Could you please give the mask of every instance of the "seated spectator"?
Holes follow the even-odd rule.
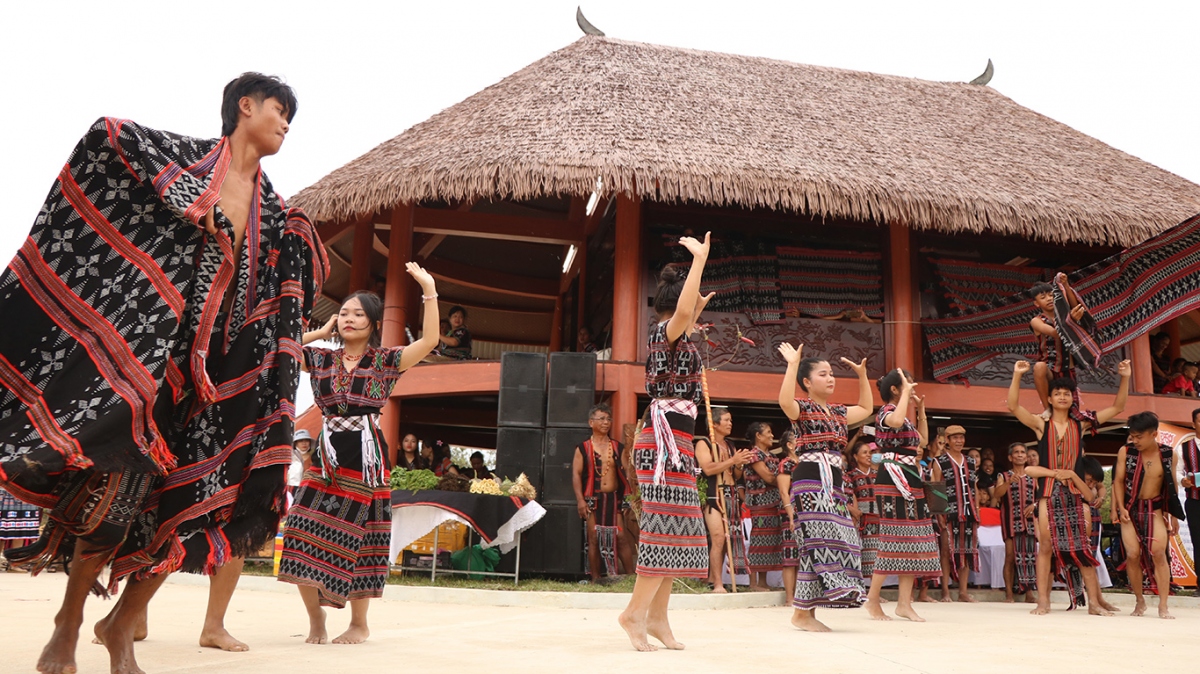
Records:
[[[439,440],[426,442],[422,448],[422,457],[426,463],[426,468],[432,471],[439,477],[449,473],[459,475],[458,470],[453,466],[449,446]]]
[[[488,469],[485,462],[484,455],[479,451],[475,451],[469,458],[471,466],[470,472],[470,476],[476,479],[490,479],[494,478],[494,474]]]
[[[1169,379],[1168,374],[1171,362],[1167,350],[1170,344],[1170,337],[1164,332],[1160,332],[1150,337],[1152,360],[1151,359],[1153,387],[1156,392],[1161,392]]]
[[[1200,373],[1200,365],[1193,362],[1185,362],[1180,369],[1179,373],[1173,374],[1161,391],[1164,394],[1172,394],[1193,397],[1197,395],[1195,387],[1195,383],[1198,373]]]
[[[415,434],[409,433],[402,438],[400,451],[397,457],[396,465],[407,470],[415,470],[429,467],[419,449],[419,444]]]
[[[577,336],[577,342],[578,344],[577,351],[583,353],[592,353],[598,351],[588,326],[581,326],[578,331]]]
[[[463,360],[468,360],[472,358],[471,339],[470,332],[466,326],[467,312],[462,306],[453,306],[450,311],[448,317],[450,328],[449,332],[445,333],[440,339],[442,346],[440,352],[442,356]]]

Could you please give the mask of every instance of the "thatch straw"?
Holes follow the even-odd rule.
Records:
[[[946,232],[988,232],[1050,241],[1129,245],[1143,240],[1200,211],[1200,187],[1019,105],[987,86],[927,81],[586,36],[373,149],[299,193],[292,201],[321,221],[351,218],[406,202],[471,200],[480,198],[527,199],[560,194],[588,195],[600,175],[608,192],[636,193],[647,200],[755,207],[866,221],[893,222]]]

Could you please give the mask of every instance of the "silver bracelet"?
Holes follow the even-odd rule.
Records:
[[[422,295],[422,297],[423,301],[427,301],[431,300],[436,299],[438,298],[438,294],[435,292],[434,294],[430,295]]]

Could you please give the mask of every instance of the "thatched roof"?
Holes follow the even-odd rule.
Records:
[[[1047,240],[1128,245],[1142,240],[1200,211],[1200,187],[1022,106],[987,86],[937,82],[587,36],[409,129],[320,180],[292,199],[320,220],[347,219],[405,202],[498,198],[519,200],[557,194],[588,195],[600,176],[606,192],[635,193],[648,200],[759,207],[954,232],[988,232]]]

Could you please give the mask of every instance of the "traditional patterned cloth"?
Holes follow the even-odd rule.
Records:
[[[391,524],[390,489],[373,489],[363,482],[361,472],[338,467],[334,482],[329,483],[315,466],[308,470],[287,517],[278,577],[279,581],[317,588],[321,606],[343,608],[349,600],[381,597],[388,573]]]
[[[597,537],[597,547],[605,568],[606,576],[617,576],[617,537],[621,527],[621,520],[620,513],[624,505],[623,497],[614,492],[598,492],[586,501],[595,516],[594,525]]]
[[[1154,576],[1154,564],[1151,550],[1154,532],[1155,512],[1160,518],[1168,514],[1168,499],[1175,491],[1172,467],[1173,450],[1170,446],[1160,445],[1159,451],[1162,468],[1162,482],[1160,492],[1151,498],[1141,498],[1142,488],[1146,478],[1145,465],[1141,460],[1141,454],[1135,447],[1126,445],[1125,483],[1125,500],[1130,517],[1140,548],[1140,561],[1144,576],[1148,580],[1153,591],[1157,592]]]
[[[1182,470],[1185,476],[1200,472],[1200,445],[1194,437],[1181,445]],[[1200,481],[1197,486],[1185,488],[1185,497],[1188,499],[1195,499],[1200,500]]]
[[[819,318],[834,316],[849,310],[861,309],[867,317],[882,319],[884,310],[881,254],[877,252],[814,249],[798,247],[778,246],[779,282],[783,308]]]
[[[1050,270],[1038,267],[1022,267],[943,258],[930,258],[945,295],[949,300],[950,305],[955,311],[963,312],[987,306],[1004,297],[1027,290],[1033,285],[1050,279]]]
[[[6,548],[11,547],[19,547],[38,538],[41,524],[41,511],[38,507],[23,502],[4,490],[0,488],[0,545]]]
[[[733,485],[733,469],[729,467],[724,474],[730,483],[717,487],[718,476],[708,476],[704,508],[720,511],[717,499],[719,492],[724,499],[725,526],[729,534],[727,542],[730,546],[736,575],[748,573],[748,554],[746,537],[741,523],[742,503],[737,491]],[[733,449],[727,442],[723,442],[712,450],[714,461],[719,462],[729,459],[733,453]],[[712,447],[713,445],[708,438],[700,437],[696,441],[702,441]]]
[[[907,418],[900,429],[892,429],[883,421],[897,407],[889,403],[878,410],[876,422],[876,443],[883,456],[882,469],[877,472],[874,493],[880,519],[878,552],[874,570],[876,573],[936,577],[941,575],[940,552],[933,531],[930,512],[925,499],[924,484],[919,475],[916,458],[920,440],[917,430]]]
[[[753,467],[754,463],[763,463],[767,471],[773,474],[777,471],[779,458],[755,447],[753,461],[745,466],[744,473],[747,506],[751,519],[751,530],[749,538],[748,555],[750,572],[764,572],[782,569],[782,552],[784,529],[781,511],[782,500],[777,487],[766,483]]]
[[[1039,478],[1038,499],[1045,498],[1056,574],[1065,583],[1072,598],[1071,609],[1084,605],[1084,590],[1079,566],[1098,566],[1094,548],[1090,546],[1090,535],[1087,508],[1077,487],[1072,483],[1064,484],[1050,478]],[[1050,470],[1075,470],[1076,464],[1084,452],[1082,422],[1073,417],[1068,419],[1065,432],[1060,433],[1054,419],[1047,422],[1038,446],[1039,456],[1044,467]],[[1079,411],[1089,419],[1090,428],[1094,430],[1096,424],[1094,412]]]
[[[948,451],[936,458],[946,481],[947,509],[945,516],[950,540],[951,568],[951,578],[957,582],[961,566],[969,566],[971,571],[979,572],[979,553],[977,531],[979,512],[977,502],[977,489],[978,475],[974,458],[965,454],[960,464]]]
[[[879,544],[879,522],[874,495],[875,471],[871,470],[865,472],[855,466],[846,473],[847,488],[853,492],[862,514],[858,523],[858,529],[861,545],[861,562],[862,574],[865,584],[869,584],[869,580],[873,572]]]
[[[1037,504],[1037,485],[1033,477],[1023,474],[1018,476],[1011,470],[1004,473],[1005,480],[1010,486],[1000,505],[1003,535],[1006,540],[1012,540],[1014,548],[1014,592],[1021,594],[1036,588],[1036,561],[1037,543],[1036,522],[1032,515],[1027,517],[1023,514],[1029,506]]]
[[[290,462],[299,337],[329,268],[313,226],[299,210],[287,208],[260,171],[240,261],[234,259],[232,223],[216,208],[217,235],[208,235],[198,223],[216,204],[232,158],[228,139],[201,140],[148,129],[123,119],[103,118],[90,128],[59,175],[27,240],[0,280],[0,312],[21,316],[22,328],[0,335],[0,478],[29,502],[54,510],[61,495],[77,484],[99,484],[76,471],[94,471],[102,482],[142,481],[130,474],[169,475],[139,514],[113,564],[111,588],[124,576],[179,569],[210,572],[231,556],[248,554],[274,535],[283,506],[285,466]],[[49,559],[70,554],[64,547],[87,527],[53,518],[43,532],[39,555]],[[76,514],[104,519],[105,513],[75,507]],[[125,512],[111,514],[113,524],[127,523]],[[138,497],[137,489],[122,492],[122,503]],[[233,305],[221,312],[230,290]]]
[[[695,345],[682,336],[672,344],[667,338],[667,321],[656,324],[649,336],[646,369],[646,388],[651,397],[650,422],[642,431],[635,442],[633,458],[642,505],[637,565],[638,575],[706,578],[708,574],[707,533],[700,507],[700,498],[697,488],[697,464],[692,443],[697,405],[702,400],[700,355]]]
[[[799,563],[799,548],[795,534],[795,527],[789,524],[789,517],[781,502],[781,524],[784,532],[782,544],[782,563],[784,567],[797,567]],[[787,476],[790,483],[791,476],[797,465],[796,461],[793,457],[784,455],[776,466],[777,485],[780,476]]]
[[[465,327],[460,327],[452,330],[445,336],[454,338],[458,341],[458,345],[453,347],[443,345],[440,349],[440,354],[447,357],[462,360],[468,360],[472,358],[472,339],[469,330]]]
[[[1106,353],[1132,341],[1156,326],[1200,307],[1200,293],[1196,292],[1196,279],[1200,271],[1200,216],[1193,216],[1175,227],[1144,242],[1069,275],[1073,290],[1092,307],[1090,313],[1095,323],[1094,344],[1098,352]],[[1001,300],[994,305],[956,317],[923,321],[936,379],[942,381],[957,376],[1002,352],[1029,358],[1036,356],[1036,342],[1027,328],[1030,319],[1032,296],[1029,289]],[[1089,364],[1088,348],[1085,343],[1069,344],[1060,320],[1060,336],[1064,336],[1064,346],[1073,352],[1078,362]]]
[[[700,294],[715,293],[707,308],[712,311],[729,312],[744,312],[754,325],[783,324],[782,309],[780,303],[779,270],[775,246],[762,241],[715,241],[705,266]],[[674,263],[685,267],[691,264],[692,256],[678,242],[678,235],[673,233],[663,237],[664,244],[672,253]]]

